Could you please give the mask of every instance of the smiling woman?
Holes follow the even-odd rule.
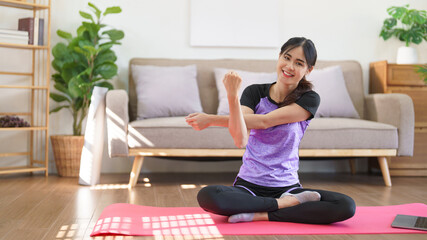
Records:
[[[290,39],[282,46],[276,66],[277,74],[277,81],[269,84],[255,84],[248,87],[244,90],[239,103],[238,94],[242,79],[237,73],[232,71],[225,75],[223,83],[226,88],[230,112],[230,116],[217,116],[194,113],[187,117],[187,123],[198,131],[210,126],[220,126],[227,127],[237,147],[246,147],[242,165],[233,186],[211,185],[200,190],[197,197],[200,206],[206,211],[221,215],[229,216],[228,222],[269,221],[296,222],[303,223],[324,224],[342,221],[352,217],[355,211],[355,204],[353,199],[343,194],[329,191],[308,189],[302,188],[298,177],[299,159],[299,144],[311,120],[314,116],[320,103],[319,95],[312,90],[312,84],[306,80],[306,75],[312,71],[317,59],[317,54],[313,41],[301,37]]]

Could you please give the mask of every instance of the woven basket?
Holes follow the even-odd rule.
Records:
[[[80,161],[83,147],[84,143],[84,136],[60,135],[50,137],[56,165],[57,171],[59,176],[66,177],[79,177]]]

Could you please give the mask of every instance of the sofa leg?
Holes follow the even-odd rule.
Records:
[[[353,175],[357,174],[356,173],[356,164],[355,159],[349,159],[350,168],[352,176]]]
[[[144,158],[145,157],[140,156],[136,156],[134,160],[132,170],[130,174],[130,180],[128,186],[128,188],[133,188],[136,184],[141,170]]]
[[[378,162],[380,166],[384,181],[386,186],[391,187],[392,185],[389,170],[387,159],[386,157],[378,157]]]

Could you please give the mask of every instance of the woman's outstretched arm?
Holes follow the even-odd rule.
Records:
[[[294,103],[284,107],[275,110],[265,115],[261,114],[255,114],[251,108],[245,106],[241,106],[242,111],[246,126],[249,129],[264,129],[275,126],[288,123],[302,121],[307,119],[310,117],[311,113],[304,109],[300,106]],[[208,127],[213,126],[228,127],[229,115],[218,115],[202,113],[192,113],[186,117],[186,122],[196,130],[202,130]]]

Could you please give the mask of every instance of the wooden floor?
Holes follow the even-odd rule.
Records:
[[[88,239],[96,221],[104,208],[112,203],[128,203],[161,207],[198,206],[195,197],[201,186],[212,184],[224,184],[229,185],[234,180],[235,174],[231,173],[204,174],[153,174],[140,176],[138,184],[134,189],[129,190],[125,187],[128,180],[128,174],[112,175],[102,175],[101,184],[94,187],[82,186],[77,185],[77,178],[63,178],[55,176],[46,177],[35,175],[6,175],[0,176],[0,239],[5,240],[48,239],[46,240]],[[385,187],[381,175],[319,174],[301,174],[302,184],[306,187],[337,191],[352,196],[358,206],[379,206],[420,202],[427,203],[427,178],[413,177],[392,177],[393,188]],[[225,236],[219,239],[248,239],[253,240],[260,239],[289,240],[326,239],[330,240],[341,239],[355,240],[412,239],[427,239],[427,234],[389,234],[385,235],[314,235],[290,236],[286,235],[276,236]],[[98,237],[97,239],[156,239],[153,237]],[[163,239],[175,239],[165,237]]]

